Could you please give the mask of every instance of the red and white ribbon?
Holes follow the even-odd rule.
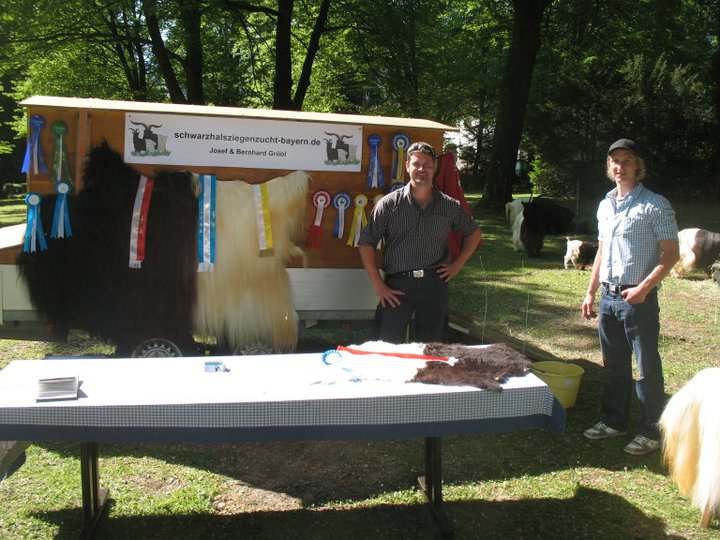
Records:
[[[407,359],[413,359],[431,361],[436,361],[449,362],[451,357],[446,357],[427,355],[416,353],[394,352],[382,352],[359,349],[342,346],[338,346],[337,351],[358,355],[377,355],[395,357]]]
[[[140,269],[145,258],[147,223],[148,214],[153,186],[153,179],[141,176],[139,181],[135,199],[131,221],[130,241],[129,252],[129,268]]]
[[[322,190],[318,190],[313,194],[312,203],[316,209],[316,213],[314,223],[311,227],[307,242],[307,247],[310,248],[321,249],[322,239],[322,221],[324,209],[330,205],[331,199],[329,192]]]

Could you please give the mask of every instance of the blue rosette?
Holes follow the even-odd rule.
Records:
[[[70,222],[67,198],[71,190],[70,184],[66,180],[61,180],[55,184],[55,190],[57,194],[50,237],[53,238],[61,238],[73,236]]]
[[[22,167],[21,172],[26,173],[32,172],[33,174],[46,173],[48,172],[41,141],[40,132],[45,125],[45,120],[43,116],[39,115],[32,115],[29,120],[30,133]]]
[[[350,195],[346,192],[339,192],[333,195],[332,203],[334,208],[337,210],[337,214],[334,226],[333,233],[334,237],[340,238],[344,237],[345,214],[346,210],[351,207],[352,201]]]
[[[373,134],[368,137],[367,142],[370,148],[370,153],[368,165],[368,174],[366,184],[367,188],[375,189],[384,187],[385,183],[382,167],[379,155],[379,149],[381,141],[381,137],[377,134]]]
[[[45,239],[40,210],[41,196],[35,192],[31,192],[26,195],[25,200],[27,207],[27,220],[26,229],[24,237],[23,248],[24,252],[35,252],[38,248],[42,251],[47,249],[46,239]]]

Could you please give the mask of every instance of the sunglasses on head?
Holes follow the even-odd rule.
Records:
[[[421,153],[428,154],[435,158],[436,156],[434,148],[428,144],[424,143],[414,143],[409,146],[407,152],[408,156],[414,153]]]

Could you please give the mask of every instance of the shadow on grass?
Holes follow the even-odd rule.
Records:
[[[426,504],[405,505],[383,505],[367,508],[302,509],[286,511],[265,511],[228,515],[184,514],[113,517],[112,508],[99,524],[97,536],[104,539],[153,538],[193,539],[197,538],[308,539],[396,539],[400,538],[431,539],[441,537]],[[647,515],[621,497],[598,490],[580,487],[570,498],[538,498],[515,501],[446,501],[446,507],[454,524],[456,537],[466,539],[484,538],[503,539],[532,538],[536,539],[579,538],[630,538],[681,539],[667,531],[661,520]],[[55,539],[76,538],[80,525],[80,510],[32,514],[34,518],[59,525],[60,530]]]

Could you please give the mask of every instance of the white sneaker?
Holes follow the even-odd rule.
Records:
[[[620,431],[607,426],[603,421],[598,421],[595,425],[583,431],[583,435],[590,440],[596,440],[616,437],[624,435],[628,432],[626,431]]]
[[[660,441],[651,439],[645,436],[640,435],[636,435],[631,442],[626,445],[623,449],[626,453],[639,456],[651,453],[659,449],[660,445]]]

